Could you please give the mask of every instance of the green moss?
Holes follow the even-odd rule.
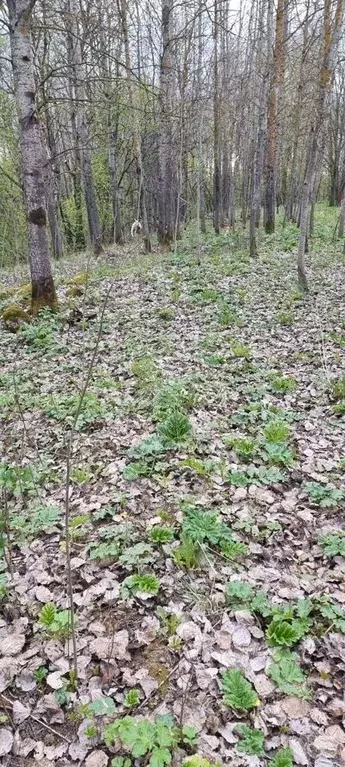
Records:
[[[80,286],[75,284],[68,288],[66,292],[66,296],[73,298],[77,297],[81,297],[83,294],[83,288]]]
[[[18,305],[14,304],[7,307],[2,313],[2,318],[6,328],[7,329],[15,333],[19,328],[20,324],[30,322],[30,318],[27,312]]]
[[[67,281],[67,285],[74,286],[83,286],[87,285],[90,280],[90,274],[86,272],[82,273],[81,273],[74,275],[71,279]]]
[[[0,289],[0,300],[5,299],[10,296],[14,294],[16,292],[16,288],[12,286],[8,286]]]
[[[32,289],[31,283],[27,283],[23,285],[16,289],[16,294],[17,292],[18,296],[25,300],[29,300],[31,299],[31,295]]]
[[[5,322],[9,320],[19,319],[24,320],[28,322],[30,320],[29,316],[26,311],[22,309],[19,305],[14,304],[7,307],[2,313],[2,317]]]

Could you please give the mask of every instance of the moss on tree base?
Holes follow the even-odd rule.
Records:
[[[53,279],[51,276],[47,278],[43,278],[32,282],[31,305],[31,312],[33,316],[37,316],[38,312],[43,308],[49,308],[56,311],[58,310],[58,302]]]

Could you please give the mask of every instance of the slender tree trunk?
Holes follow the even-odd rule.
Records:
[[[159,216],[158,237],[161,244],[170,245],[174,239],[175,231],[175,185],[173,155],[172,117],[173,73],[172,48],[172,20],[173,0],[162,0],[162,51],[160,69],[160,128],[159,151]]]
[[[214,155],[213,188],[213,223],[216,235],[218,235],[220,231],[221,184],[220,149],[220,137],[221,133],[220,128],[221,115],[220,110],[219,75],[218,47],[219,41],[219,0],[215,0],[214,7],[214,82],[213,86],[214,90],[213,107]]]
[[[260,220],[261,198],[262,177],[263,173],[264,153],[266,125],[266,117],[265,94],[266,88],[264,85],[259,115],[256,146],[255,152],[253,172],[252,195],[252,200],[250,218],[250,255],[253,257],[257,256],[257,250],[256,231]]]
[[[81,250],[85,248],[86,243],[84,229],[83,213],[82,194],[82,176],[80,163],[81,159],[80,139],[77,119],[78,105],[76,101],[76,85],[75,45],[74,22],[72,15],[69,17],[66,11],[66,18],[70,20],[66,22],[67,30],[67,45],[69,72],[69,95],[71,106],[71,115],[70,113],[73,148],[73,166],[70,170],[72,181],[75,217],[74,226],[70,224],[67,215],[65,220],[68,221],[68,229],[73,229],[73,245],[76,250]]]
[[[121,213],[119,202],[118,184],[117,177],[117,128],[113,129],[111,125],[111,118],[109,118],[109,164],[110,178],[111,196],[113,217],[114,233],[114,239],[117,244],[122,245],[124,244],[123,230],[122,226]]]
[[[317,102],[315,116],[310,133],[310,149],[302,191],[300,213],[300,233],[298,251],[298,277],[300,286],[303,291],[307,291],[308,287],[305,264],[305,251],[308,228],[308,207],[318,159],[320,138],[325,117],[327,101],[327,97],[332,81],[334,69],[334,57],[338,45],[342,24],[344,5],[344,0],[337,0],[333,28],[331,16],[332,6],[332,0],[325,0],[323,19],[323,54],[319,77]]]
[[[341,199],[340,214],[339,222],[338,235],[339,239],[344,237],[345,214],[345,184],[343,187]]]
[[[78,138],[80,165],[84,187],[84,192],[90,238],[95,254],[101,253],[102,248],[101,235],[91,159],[89,147],[89,135],[85,107],[85,85],[86,75],[81,46],[79,23],[78,24],[79,11],[75,0],[68,0],[69,27],[74,91],[75,100],[77,105],[76,112],[76,130]]]
[[[56,259],[62,258],[64,254],[64,246],[58,218],[58,208],[54,194],[54,183],[52,170],[46,147],[44,143],[44,137],[42,137],[43,150],[45,154],[45,181],[46,197],[47,213],[51,237],[51,241],[53,254]]]
[[[203,147],[202,143],[203,115],[201,111],[201,118],[199,112],[203,108],[202,89],[202,84],[203,38],[202,33],[203,29],[202,24],[203,14],[203,0],[199,0],[198,9],[198,46],[197,69],[197,96],[198,104],[197,108],[198,112],[197,118],[198,124],[198,155],[197,178],[198,200],[198,205],[200,224],[200,231],[206,235],[205,197],[204,168]]]
[[[277,143],[278,133],[278,115],[277,111],[278,95],[278,90],[281,86],[284,72],[284,48],[285,26],[285,6],[286,0],[278,0],[276,15],[275,36],[271,79],[270,83],[268,99],[267,132],[266,188],[265,193],[265,228],[267,233],[273,233],[275,229],[276,197],[277,153],[278,147]],[[269,11],[268,18],[268,24],[271,25],[271,14]],[[270,40],[272,35],[268,35]]]
[[[150,236],[146,203],[146,192],[142,156],[141,137],[141,133],[134,96],[132,78],[128,28],[127,15],[127,0],[118,0],[118,7],[121,20],[125,51],[126,74],[128,93],[128,101],[131,112],[131,120],[133,139],[133,147],[138,185],[138,213],[141,210],[143,236],[144,236],[145,250],[148,254],[152,250]]]
[[[7,0],[10,25],[10,37],[15,96],[19,123],[19,138],[28,234],[29,256],[32,290],[32,310],[35,315],[43,306],[56,307],[57,301],[49,255],[49,245],[47,227],[47,217],[44,168],[45,164],[45,155],[36,108],[36,92],[34,75],[31,33],[31,17],[33,5],[29,0]]]
[[[45,131],[42,130],[42,142],[46,157],[45,166],[45,178],[47,210],[53,255],[57,259],[61,258],[64,253],[64,245],[58,217],[58,202],[55,197],[53,162],[59,165],[56,155],[54,137],[50,111],[48,106],[49,96],[47,88],[51,66],[49,59],[49,37],[46,2],[43,0],[41,4],[43,20],[43,45],[42,64],[37,84],[38,89],[40,80],[42,82],[41,91],[44,107],[45,105]]]

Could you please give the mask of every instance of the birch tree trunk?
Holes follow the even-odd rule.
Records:
[[[19,125],[20,150],[28,234],[28,250],[32,289],[31,307],[34,315],[44,306],[57,307],[57,300],[50,263],[45,186],[45,174],[44,169],[46,160],[41,131],[36,110],[36,92],[34,75],[31,30],[31,20],[34,0],[7,0],[10,25],[10,40],[15,94]]]

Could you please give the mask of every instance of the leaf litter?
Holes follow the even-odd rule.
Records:
[[[153,254],[151,263],[143,256],[115,267],[94,265],[95,279],[81,300],[86,321],[72,324],[67,306],[50,324],[46,342],[34,329],[47,321],[45,315],[30,328],[30,337],[1,332],[0,344],[3,362],[0,384],[3,430],[1,481],[6,516],[4,533],[7,584],[2,587],[2,617],[0,623],[0,686],[3,700],[0,737],[1,756],[12,753],[13,767],[31,759],[52,765],[126,766],[120,743],[105,745],[105,725],[129,715],[153,722],[161,715],[172,715],[176,723],[195,727],[197,744],[175,747],[176,764],[196,752],[213,764],[264,765],[281,749],[290,749],[295,764],[328,764],[345,759],[343,682],[345,649],[345,558],[339,553],[345,532],[344,423],[334,407],[332,382],[342,379],[345,347],[338,344],[341,322],[341,290],[345,266],[330,257],[321,267],[316,253],[314,269],[324,284],[319,294],[296,299],[293,258],[267,253],[254,265],[242,254],[228,248],[209,250],[198,267],[186,242],[172,254]],[[72,655],[67,596],[64,505],[67,435],[97,337],[101,305],[113,279],[94,368],[72,446],[69,529],[76,622],[78,684],[69,673]],[[294,324],[280,325],[279,311],[289,303]],[[44,624],[39,616],[46,605],[54,605],[54,622]],[[135,706],[127,708],[127,692],[136,689]],[[64,284],[59,288],[62,307],[66,302]]]

